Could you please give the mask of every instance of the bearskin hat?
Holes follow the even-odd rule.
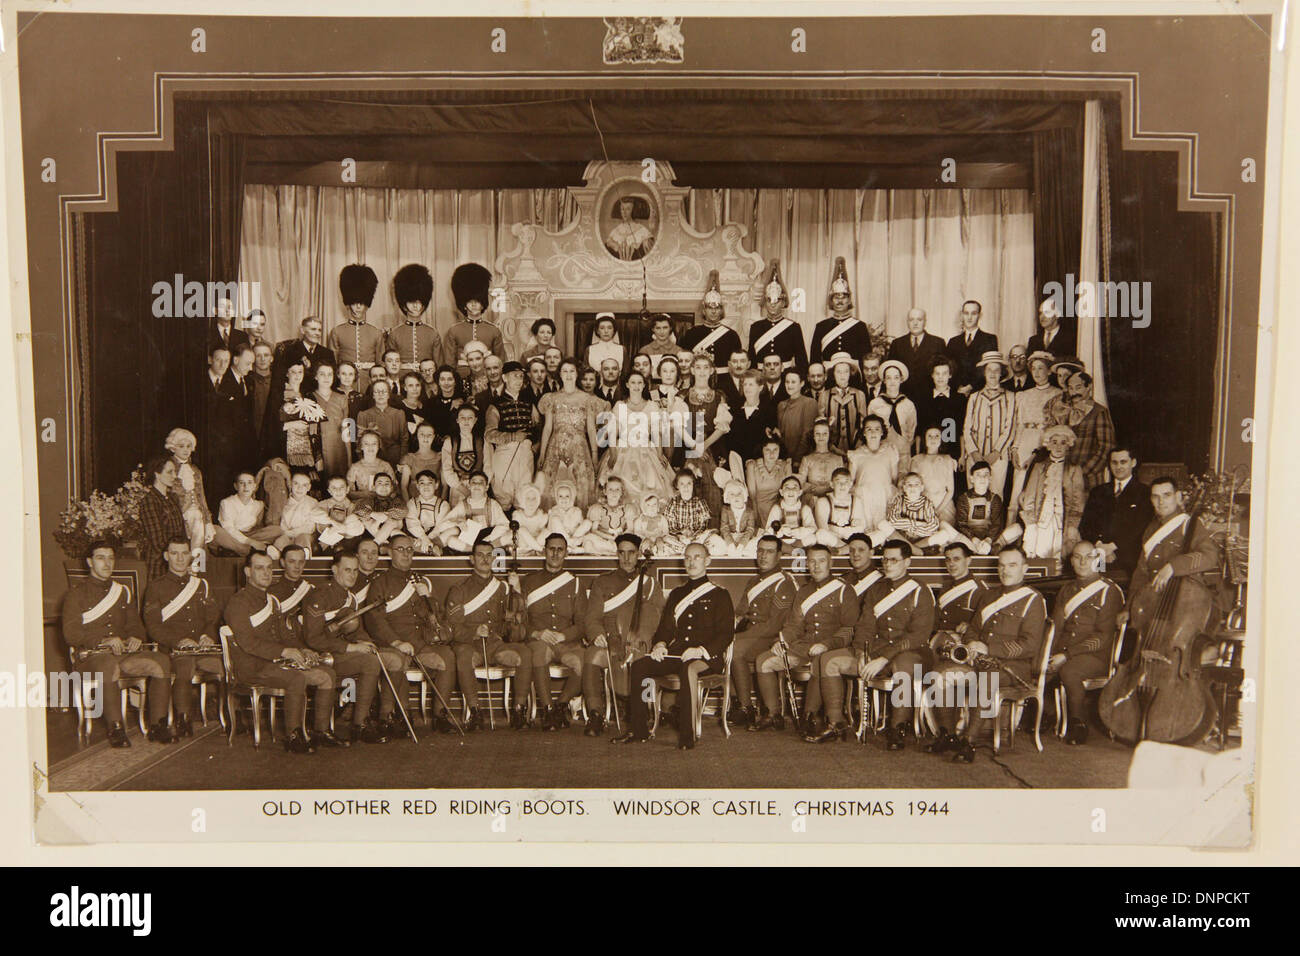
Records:
[[[342,269],[339,276],[339,289],[345,306],[360,304],[370,307],[373,303],[373,298],[378,285],[378,279],[373,269],[361,264],[349,264]]]
[[[457,309],[463,314],[467,314],[466,307],[469,301],[476,300],[482,304],[485,313],[491,303],[489,297],[491,278],[490,270],[477,263],[465,263],[455,269],[451,278],[451,286]]]
[[[412,263],[400,268],[394,276],[392,284],[394,296],[399,308],[405,309],[406,302],[419,301],[427,309],[433,294],[433,278],[428,269],[423,265]]]

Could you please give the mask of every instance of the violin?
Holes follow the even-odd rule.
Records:
[[[1103,690],[1099,704],[1100,718],[1113,737],[1132,744],[1147,740],[1193,746],[1205,739],[1218,713],[1207,682],[1200,673],[1200,655],[1213,607],[1213,596],[1204,584],[1187,576],[1173,576],[1159,593],[1149,584],[1131,598],[1129,624],[1139,635],[1136,652],[1118,670]],[[1181,554],[1190,552],[1202,508],[1199,495],[1185,525]]]
[[[508,588],[508,593],[505,620],[507,642],[522,643],[526,640],[525,618],[526,600],[522,590],[522,580],[519,575],[517,532],[520,526],[518,520],[511,520],[509,524],[512,542],[511,571],[520,584],[519,588]]]

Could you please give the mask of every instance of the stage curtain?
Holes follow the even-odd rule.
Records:
[[[566,226],[577,209],[567,190],[400,190],[248,185],[244,192],[240,267],[241,280],[259,283],[261,306],[268,315],[268,336],[275,340],[296,337],[300,320],[307,315],[322,316],[327,330],[344,321],[337,285],[338,272],[349,263],[362,262],[374,269],[381,283],[370,312],[371,322],[384,328],[399,323],[399,310],[391,291],[391,276],[410,261],[425,264],[433,274],[435,290],[429,313],[441,333],[453,323],[455,305],[450,292],[450,276],[457,265],[474,260],[491,268],[498,254],[515,246],[510,227],[517,222],[533,222],[553,230]]]
[[[1103,271],[1101,235],[1102,207],[1110,201],[1104,190],[1105,180],[1102,174],[1103,152],[1103,128],[1100,104],[1096,100],[1086,103],[1084,134],[1080,255],[1078,281],[1081,286],[1099,289]],[[1096,295],[1089,301],[1086,296],[1076,317],[1078,354],[1093,377],[1094,400],[1106,405],[1106,398],[1100,329],[1102,322],[1108,320],[1106,296]]]
[[[726,216],[748,227],[753,247],[768,260],[779,257],[787,289],[804,289],[805,309],[801,314],[791,310],[809,340],[816,323],[827,316],[827,296],[835,257],[844,256],[859,316],[891,337],[906,333],[906,312],[915,306],[927,310],[927,329],[946,338],[958,332],[961,302],[972,297],[983,304],[985,329],[997,333],[1002,349],[1027,340],[1034,327],[1034,260],[1033,217],[1029,192],[1022,190],[755,190],[693,190],[688,208],[695,229],[711,228]]]

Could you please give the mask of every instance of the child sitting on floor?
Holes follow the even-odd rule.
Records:
[[[267,553],[275,560],[279,559],[281,550],[291,544],[296,544],[307,550],[309,555],[317,526],[327,520],[317,500],[310,495],[312,480],[308,473],[300,471],[293,475],[290,482],[290,495],[283,508],[280,524],[282,534],[267,549]]]
[[[648,494],[643,498],[640,512],[633,522],[633,532],[642,539],[643,547],[657,553],[660,545],[668,534],[668,524],[666,519],[660,512],[661,502],[656,494]]]
[[[407,508],[396,488],[396,482],[391,475],[381,472],[374,475],[372,497],[368,506],[362,505],[358,511],[365,528],[381,547],[386,545],[389,538],[392,534],[400,531],[407,513]]]
[[[332,547],[346,540],[350,541],[359,537],[366,531],[361,518],[357,513],[357,505],[348,496],[348,488],[346,480],[340,476],[335,476],[329,479],[327,486],[328,497],[320,503],[324,519],[320,524],[319,543],[325,547]]]
[[[406,513],[406,529],[414,539],[418,553],[440,555],[443,549],[438,533],[450,509],[449,504],[438,496],[439,482],[436,473],[427,469],[419,472],[414,479],[416,494],[408,503]]]
[[[919,548],[940,547],[953,539],[957,533],[952,527],[940,521],[934,505],[926,495],[924,478],[914,472],[909,472],[902,479],[900,492],[893,497],[887,509],[886,519],[896,535]]]
[[[584,515],[582,509],[575,504],[576,490],[574,484],[566,479],[558,482],[554,485],[553,492],[555,502],[549,513],[547,529],[549,533],[558,533],[563,535],[568,543],[570,553],[581,552],[583,539],[591,530],[592,524]]]
[[[500,505],[488,495],[488,479],[481,470],[470,473],[467,481],[468,493],[463,500],[451,508],[446,517],[442,532],[444,547],[463,554],[471,552],[479,533],[485,529],[489,530],[488,542],[499,547],[508,542],[510,533],[508,521]]]
[[[527,483],[515,488],[515,498],[519,506],[512,513],[512,518],[520,526],[516,533],[519,555],[540,554],[544,551],[543,545],[549,518],[548,513],[541,508],[542,495],[540,490],[535,484]]]
[[[725,546],[724,555],[740,557],[753,557],[756,549],[756,517],[753,509],[749,504],[747,487],[739,481],[732,480],[722,489],[723,505],[720,516],[719,534]]]
[[[780,485],[778,502],[769,510],[762,533],[774,533],[781,541],[784,548],[808,547],[817,540],[817,528],[813,508],[804,502],[802,485],[798,476],[792,475],[785,478]]]

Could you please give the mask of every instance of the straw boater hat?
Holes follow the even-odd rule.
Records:
[[[1076,371],[1082,371],[1086,368],[1084,364],[1077,356],[1064,356],[1055,360],[1051,366],[1051,370],[1054,374],[1059,368],[1066,367],[1072,368]]]
[[[840,351],[834,354],[825,362],[825,367],[829,374],[832,374],[835,367],[840,364],[848,364],[852,370],[856,370],[857,364],[851,355],[847,352]]]
[[[906,365],[902,361],[890,359],[882,363],[879,368],[879,372],[883,380],[884,373],[890,368],[896,368],[901,373],[901,382],[906,382],[909,376],[909,371]]]
[[[1031,364],[1036,361],[1040,360],[1046,363],[1050,370],[1057,358],[1051,353],[1044,350],[1038,350],[1027,356],[1027,364]]]
[[[831,283],[829,288],[828,299],[835,294],[844,294],[849,296],[852,305],[852,297],[844,257],[840,256],[835,259]]]
[[[978,369],[990,364],[997,364],[1005,371],[1008,366],[1008,363],[1000,351],[985,351],[980,359],[975,366]]]
[[[780,275],[779,258],[770,260],[767,277],[764,288],[764,300],[773,303],[778,303],[783,307],[788,307],[789,303],[788,294]]]
[[[349,264],[342,269],[339,276],[339,290],[345,306],[360,304],[370,307],[378,284],[378,279],[374,271],[367,266],[359,264]]]

